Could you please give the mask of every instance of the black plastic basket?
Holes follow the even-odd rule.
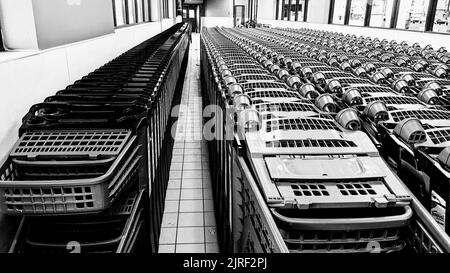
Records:
[[[143,162],[141,153],[142,145],[138,145],[136,136],[133,136],[126,144],[118,156],[112,162],[100,160],[101,164],[97,164],[89,160],[83,161],[27,161],[16,160],[11,157],[7,158],[0,169],[0,208],[3,213],[20,215],[51,214],[68,214],[101,211],[109,207],[124,189],[131,185],[134,181],[139,180],[139,171]]]
[[[31,217],[25,221],[23,231],[15,248],[10,252],[23,253],[46,253],[50,254],[79,253],[131,253],[135,251],[138,246],[139,239],[143,234],[145,226],[144,223],[144,212],[143,208],[144,192],[132,192],[122,199],[106,213],[80,216],[43,218]]]

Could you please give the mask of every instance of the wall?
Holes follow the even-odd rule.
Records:
[[[202,27],[213,27],[217,26],[228,27],[233,27],[234,23],[233,22],[233,18],[231,17],[202,17],[201,19],[201,23]]]
[[[325,24],[328,23],[329,14],[330,8],[330,1],[328,0],[310,0],[308,5],[307,18],[308,22],[313,23],[321,23]]]
[[[4,157],[18,137],[17,131],[21,123],[21,119],[33,104],[42,102],[44,98],[51,95],[104,64],[132,47],[157,34],[163,29],[160,21],[117,29],[115,33],[76,43],[31,53],[25,57],[0,63],[0,90],[2,90],[2,100],[0,100],[0,144],[0,158]],[[169,26],[173,19],[165,22],[165,27]]]
[[[268,19],[275,20],[276,16],[276,0],[259,0],[258,7],[258,12],[257,17],[258,15],[258,20],[261,19]]]
[[[88,39],[111,33],[114,31],[113,13],[111,0],[97,0],[93,1],[89,0],[32,0],[36,29],[38,40],[39,48],[43,49]]]
[[[204,3],[205,17],[232,17],[232,8],[231,10],[233,0],[209,0],[205,0]],[[231,6],[229,2],[230,2],[231,1]]]

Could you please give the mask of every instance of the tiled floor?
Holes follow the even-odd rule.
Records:
[[[212,199],[211,182],[209,168],[209,162],[206,143],[202,138],[202,102],[200,86],[200,67],[199,34],[193,33],[192,41],[181,102],[180,112],[177,124],[174,150],[170,173],[170,177],[165,204],[165,209],[161,231],[159,253],[217,253],[219,250],[216,232],[216,224]]]

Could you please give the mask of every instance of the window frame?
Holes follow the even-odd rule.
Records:
[[[131,26],[151,22],[151,0],[121,0],[122,4],[122,12],[124,20],[124,24],[118,26],[117,17],[117,12],[118,12],[115,0],[112,0],[113,15],[114,23],[114,27],[119,28]],[[130,22],[130,16],[129,12],[130,12],[129,2],[132,2],[134,5],[133,15],[135,19],[135,22]],[[138,3],[142,3],[142,22],[139,22],[139,17],[140,11],[139,13]],[[148,16],[145,15],[148,11]],[[147,2],[147,8],[145,7]]]
[[[169,8],[169,0],[162,0],[162,19],[170,19]]]
[[[429,12],[432,12],[432,16],[430,19],[430,24],[431,32],[438,34],[441,34],[450,35],[450,32],[438,32],[433,30],[434,28],[434,23],[437,10],[438,0],[429,0],[433,3],[429,5],[431,6],[430,7]],[[449,31],[450,29],[450,24],[449,26]],[[449,11],[450,13],[450,8]]]
[[[298,8],[301,0],[277,0],[276,3],[275,19],[277,20],[288,21],[303,22],[307,22],[308,9],[310,0],[304,0],[303,15],[303,20],[300,21],[298,20],[299,16],[299,10]],[[293,18],[291,15],[292,6],[295,6],[295,12]],[[287,15],[285,20],[284,14],[285,10],[287,10]]]
[[[6,51],[5,50],[5,48],[3,43],[2,30],[1,23],[0,25],[0,52]]]

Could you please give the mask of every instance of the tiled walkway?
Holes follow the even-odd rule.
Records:
[[[200,39],[199,34],[193,33],[192,42],[189,54],[189,60],[186,73],[179,116],[177,124],[175,143],[166,200],[160,240],[159,253],[218,253],[218,248],[216,225],[212,195],[208,155],[206,143],[202,138],[202,100],[200,86]]]

